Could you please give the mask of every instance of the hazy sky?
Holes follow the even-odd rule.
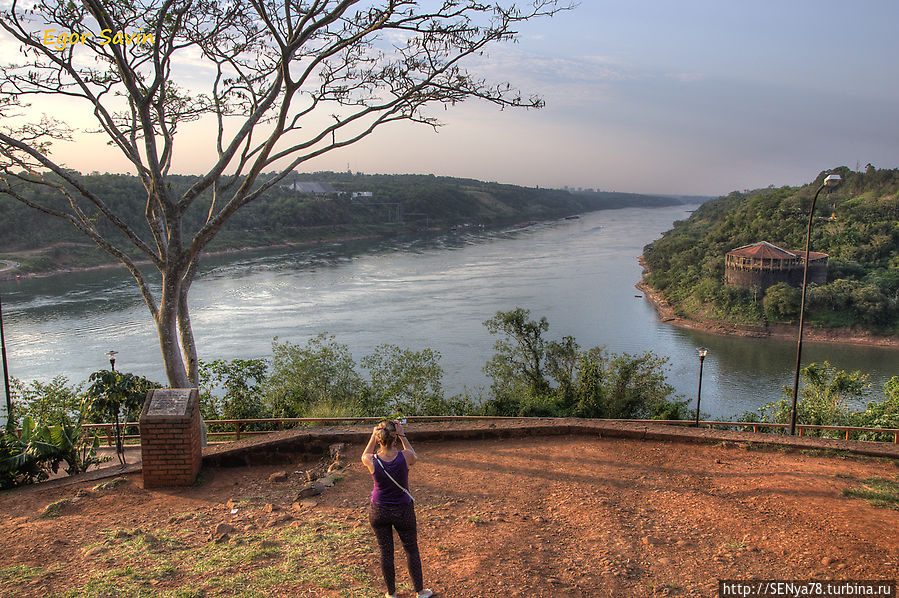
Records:
[[[538,92],[548,104],[540,111],[501,111],[489,104],[469,102],[437,114],[445,124],[438,134],[426,127],[404,124],[382,129],[363,143],[308,163],[305,170],[351,170],[372,173],[433,173],[534,186],[573,186],[637,192],[723,194],[732,190],[809,182],[821,170],[839,165],[899,167],[899,2],[893,0],[828,1],[760,0],[631,0],[624,2],[585,0],[575,11],[523,26],[519,44],[497,47],[473,70],[495,80],[507,80],[527,93]],[[57,151],[69,166],[83,170],[116,171],[125,168],[100,142]],[[212,159],[199,152],[184,150],[176,154],[177,171],[198,172]]]

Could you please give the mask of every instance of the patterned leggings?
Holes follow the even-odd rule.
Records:
[[[421,562],[417,539],[417,527],[413,504],[399,505],[380,505],[371,503],[369,509],[369,521],[377,538],[380,550],[380,563],[388,594],[395,594],[394,540],[392,528],[396,529],[405,550],[407,558],[407,566],[416,592],[420,592],[423,588],[423,583]]]

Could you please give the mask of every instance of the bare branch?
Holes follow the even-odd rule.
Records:
[[[26,143],[13,138],[4,133],[0,132],[0,145],[3,149],[5,155],[13,155],[12,150],[17,150],[33,159],[39,165],[51,171],[72,186],[85,198],[95,205],[108,220],[127,236],[132,243],[158,265],[159,259],[137,234],[110,209],[104,201],[87,188],[69,171],[61,167],[49,159],[45,153],[41,153],[39,145],[37,150]]]
[[[437,128],[441,124],[426,108],[477,99],[505,107],[540,108],[541,98],[522,94],[506,83],[491,83],[468,71],[473,61],[491,46],[515,40],[521,23],[572,8],[562,0],[484,1],[470,0],[27,0],[9,0],[0,11],[0,27],[21,44],[16,64],[0,58],[0,172],[7,193],[35,209],[65,219],[130,268],[155,317],[170,382],[182,384],[195,376],[179,371],[196,359],[186,297],[199,254],[236,211],[266,193],[292,170],[312,158],[354,144],[390,122],[407,121]],[[148,244],[127,223],[133,220],[116,213],[114,199],[102,200],[86,181],[48,156],[53,142],[76,140],[85,132],[63,121],[83,108],[91,123],[89,133],[101,133],[128,161],[148,193],[142,208]],[[185,126],[208,118],[214,124],[209,165],[185,192],[174,190],[170,173],[184,148]],[[92,220],[94,208],[164,273],[158,307],[127,255],[102,236]],[[72,107],[65,115],[35,120],[25,102],[40,97],[66,98]],[[68,204],[62,209],[35,202],[16,190],[17,184],[53,187]],[[212,198],[198,231],[184,231],[185,216],[208,193]],[[182,328],[180,341],[171,337],[178,325]],[[274,166],[275,176],[259,178]],[[170,353],[179,345],[183,354]]]
[[[103,237],[89,224],[85,218],[80,218],[68,213],[53,209],[30,200],[17,192],[5,178],[0,177],[0,194],[5,194],[42,213],[69,221],[74,227],[90,238],[101,248],[125,266],[136,281],[143,298],[149,309],[154,314],[158,312],[156,302],[144,276],[130,257],[112,244]],[[58,190],[68,196],[70,203],[75,203],[63,188],[54,186]]]

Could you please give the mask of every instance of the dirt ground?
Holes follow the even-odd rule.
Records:
[[[899,578],[899,511],[876,507],[842,493],[869,478],[899,479],[897,461],[766,451],[731,444],[702,445],[572,436],[418,444],[419,462],[409,474],[416,505],[426,584],[441,597],[523,596],[536,597],[675,596],[717,596],[718,579],[837,579],[894,580]],[[282,583],[272,596],[383,596],[374,537],[367,528],[366,509],[372,480],[358,460],[361,445],[346,449],[352,461],[334,486],[301,507],[292,507],[309,463],[263,467],[203,470],[202,483],[187,489],[143,490],[139,474],[132,474],[116,488],[99,490],[94,482],[47,489],[33,488],[0,493],[0,596],[117,595],[113,590],[85,590],[86,580],[115,565],[105,546],[124,529],[152,530],[157,537],[179,533],[188,548],[213,543],[216,525],[228,523],[233,537],[276,526],[300,528],[314,520],[321,535],[322,521],[335,521],[355,532],[344,549],[324,555],[361,572],[360,590],[340,593],[324,584]],[[183,572],[175,564],[166,575],[141,581],[150,593],[200,588],[194,595],[244,595],[238,590],[221,591],[210,573]],[[397,568],[402,597],[411,597],[402,549],[398,547]],[[52,518],[40,514],[49,503],[81,495]],[[287,471],[287,481],[270,481],[272,473]],[[240,572],[253,578],[254,560]]]

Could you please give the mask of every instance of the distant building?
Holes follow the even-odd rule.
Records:
[[[301,182],[296,181],[284,185],[285,187],[301,193],[313,195],[327,195],[336,194],[337,190],[329,183],[315,182]]]
[[[805,251],[787,250],[767,242],[759,242],[753,244],[737,248],[727,253],[725,259],[725,285],[748,289],[754,289],[762,291],[775,284],[782,282],[795,286],[802,286]],[[809,283],[825,284],[827,280],[827,254],[816,252],[809,252],[809,259],[808,279]]]
[[[361,197],[366,198],[370,198],[374,196],[374,193],[369,191],[362,191],[360,192],[353,192],[351,196],[353,198],[359,198]]]

